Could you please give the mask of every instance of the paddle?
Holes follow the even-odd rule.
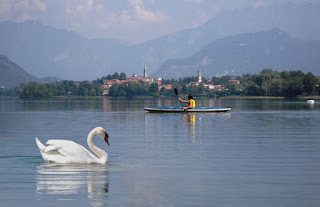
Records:
[[[174,87],[174,92],[175,94],[178,98],[179,99],[178,90],[175,88]],[[179,101],[181,105],[181,108],[183,108],[182,102],[179,100]]]

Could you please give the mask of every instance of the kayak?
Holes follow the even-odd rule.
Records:
[[[192,112],[226,112],[231,110],[231,108],[217,107],[198,107],[190,109],[185,109],[185,110],[180,107],[151,107],[149,108],[145,108],[146,111],[153,113],[175,113]]]

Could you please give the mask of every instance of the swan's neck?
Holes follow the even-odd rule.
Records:
[[[103,150],[97,147],[93,142],[94,133],[92,132],[91,132],[88,134],[87,141],[89,147],[92,151],[93,152],[100,158],[98,159],[106,159],[108,158],[108,154]]]

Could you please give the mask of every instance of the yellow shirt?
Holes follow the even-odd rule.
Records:
[[[192,103],[192,108],[195,108],[195,101],[192,99],[191,98],[188,102],[189,105],[191,100]]]

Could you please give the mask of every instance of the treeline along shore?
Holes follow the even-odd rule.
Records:
[[[129,97],[129,98],[148,96],[155,97],[164,96],[166,97],[175,96],[172,89],[177,88],[182,96],[190,93],[197,97],[206,97],[210,98],[214,97],[239,96],[261,96],[286,97],[309,96],[315,96],[320,95],[320,78],[310,73],[304,73],[298,70],[292,71],[285,71],[277,72],[270,69],[264,69],[258,74],[249,74],[238,76],[230,76],[212,77],[211,79],[203,78],[199,82],[199,77],[189,77],[177,79],[163,80],[161,86],[157,83],[147,83],[143,81],[132,82],[128,81],[121,84],[115,83],[107,87],[103,84],[105,79],[125,79],[126,75],[121,72],[121,76],[117,73],[100,78],[94,81],[83,81],[79,82],[66,80],[48,84],[40,84],[35,82],[31,82],[27,84],[22,84],[18,87],[10,89],[0,88],[0,96],[17,96],[20,98],[44,98],[60,96],[82,96],[86,97],[91,96]]]

